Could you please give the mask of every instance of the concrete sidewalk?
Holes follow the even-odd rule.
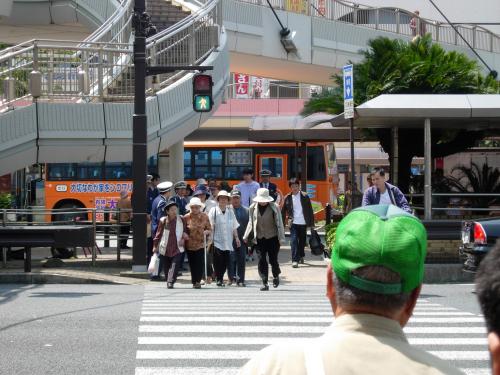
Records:
[[[92,284],[98,283],[107,284],[123,284],[138,285],[150,283],[147,273],[132,274],[132,257],[130,249],[122,250],[120,262],[116,260],[116,248],[101,248],[102,254],[98,255],[95,267],[92,266],[91,257],[85,258],[80,248],[78,252],[78,258],[74,259],[57,260],[45,259],[51,256],[50,249],[34,248],[32,252],[32,273],[23,273],[23,260],[12,260],[7,262],[7,268],[0,268],[0,283],[22,283],[26,284],[53,283]],[[281,271],[280,279],[282,284],[309,284],[324,285],[326,281],[326,269],[329,260],[325,261],[322,256],[313,256],[306,247],[305,263],[297,268],[292,268],[290,246],[283,246],[280,251],[279,260]],[[426,264],[425,283],[459,282],[472,282],[474,274],[468,274],[461,271],[461,264]],[[246,275],[247,284],[260,283],[257,267],[257,257],[254,253],[254,260],[247,262]],[[177,279],[179,283],[190,284],[190,274],[189,270]]]
[[[33,248],[32,253],[32,273],[23,273],[23,260],[9,260],[6,268],[0,268],[0,283],[107,283],[130,284],[146,284],[150,282],[147,273],[131,274],[132,256],[131,249],[121,250],[121,261],[116,261],[116,248],[101,248],[102,254],[98,254],[95,267],[92,266],[91,256],[85,257],[79,248],[77,258],[60,260],[48,259],[52,255],[49,248]],[[306,249],[305,263],[297,269],[292,268],[291,263],[290,246],[285,246],[280,250],[279,260],[282,272],[281,277],[283,283],[318,284],[323,283],[327,264],[322,257],[314,256]],[[247,262],[246,276],[247,282],[260,282],[257,267],[257,255],[254,253],[254,260]],[[188,270],[177,280],[181,283],[190,283],[190,275]],[[186,262],[184,267],[189,268]]]

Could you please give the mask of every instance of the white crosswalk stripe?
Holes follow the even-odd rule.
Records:
[[[168,374],[183,375],[205,374],[230,375],[237,374],[240,367],[259,350],[270,344],[283,343],[296,339],[312,339],[321,335],[333,320],[331,307],[325,297],[323,286],[287,286],[263,294],[255,288],[232,288],[218,289],[210,287],[197,291],[180,286],[172,291],[161,285],[151,285],[146,287],[139,327],[136,375],[164,375]],[[469,375],[484,375],[490,373],[484,322],[481,316],[420,298],[411,321],[404,330],[410,343],[451,363]]]

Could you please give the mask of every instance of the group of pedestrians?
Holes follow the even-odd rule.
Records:
[[[151,276],[152,280],[160,280],[161,271],[165,273],[168,288],[173,288],[177,278],[183,270],[184,258],[187,254],[193,288],[199,289],[204,284],[210,284],[215,280],[217,286],[233,285],[245,287],[245,268],[248,254],[255,252],[258,257],[258,269],[263,291],[269,290],[269,264],[271,268],[273,287],[278,288],[280,281],[279,276],[281,272],[278,259],[279,251],[285,240],[285,223],[289,225],[291,234],[292,264],[294,268],[304,262],[307,227],[314,227],[314,216],[311,202],[307,194],[300,190],[300,181],[294,178],[289,181],[290,192],[283,200],[282,209],[277,202],[280,196],[276,185],[270,181],[271,171],[263,169],[260,174],[262,182],[254,181],[254,171],[246,168],[241,182],[231,188],[226,186],[214,185],[202,178],[198,179],[196,186],[190,195],[186,182],[180,181],[174,184],[168,181],[160,182],[158,175],[148,175],[148,205],[150,216],[150,230],[148,230],[148,265],[153,253],[157,253],[160,260],[157,274]],[[227,284],[223,281],[227,273]]]

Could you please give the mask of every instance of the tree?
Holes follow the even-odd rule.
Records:
[[[469,59],[466,55],[453,51],[445,51],[440,45],[432,43],[430,35],[417,37],[411,42],[381,37],[370,41],[368,50],[362,52],[363,60],[354,65],[355,86],[354,95],[356,106],[381,94],[450,94],[499,93],[499,84],[491,76],[483,77],[476,61]],[[461,129],[432,129],[432,157],[443,157],[471,147],[478,139],[482,139],[486,134],[482,131],[469,131]],[[411,163],[413,156],[423,156],[424,150],[423,129],[399,129],[399,184],[403,191],[408,191],[410,178]],[[337,86],[311,99],[306,103],[302,113],[304,115],[320,112],[335,114],[341,113],[343,109],[342,77],[339,73],[331,77]],[[384,151],[392,157],[392,141],[390,129],[367,130],[378,139]]]
[[[452,170],[452,175],[446,178],[449,187],[455,192],[466,193],[471,192],[475,193],[496,194],[500,193],[500,171],[497,167],[493,168],[486,163],[481,167],[475,163],[471,163],[471,167],[469,167],[462,165],[455,166]],[[475,207],[487,207],[497,199],[489,197],[474,197],[472,200]],[[454,173],[457,177],[453,176]]]

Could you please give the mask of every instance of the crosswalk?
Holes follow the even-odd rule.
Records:
[[[266,293],[261,292],[255,287],[240,288],[234,287],[219,288],[211,287],[196,291],[181,284],[173,290],[166,289],[165,285],[154,284],[146,286],[139,327],[138,348],[136,358],[135,375],[236,375],[240,367],[259,350],[270,344],[285,342],[294,339],[319,337],[333,320],[330,306],[325,296],[324,286],[284,286]],[[488,350],[483,318],[473,313],[462,311],[424,299],[419,299],[414,315],[405,329],[410,343],[450,362],[468,375],[490,375]]]

